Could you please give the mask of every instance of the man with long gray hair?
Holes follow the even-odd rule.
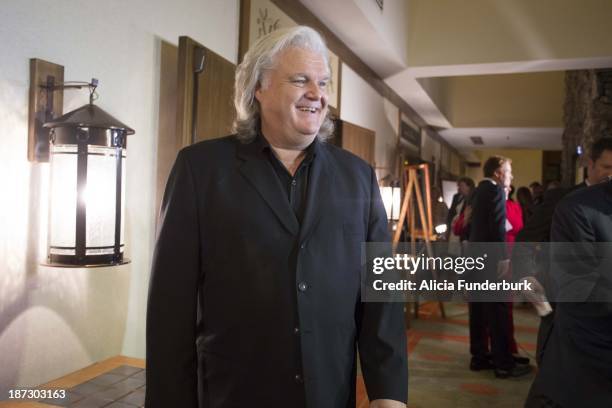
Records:
[[[355,407],[357,354],[372,408],[405,407],[408,380],[405,332],[402,303],[367,303],[361,301],[361,242],[388,242],[387,220],[373,169],[357,157],[324,141],[334,130],[328,112],[329,65],[326,45],[318,32],[304,26],[274,31],[252,46],[237,69],[235,87],[235,135],[198,143],[180,151],[170,176],[162,205],[161,223],[151,273],[147,319],[147,380],[146,407],[219,408],[224,407],[340,408]]]

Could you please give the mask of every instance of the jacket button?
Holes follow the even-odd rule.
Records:
[[[295,377],[295,382],[299,384],[301,384],[303,381],[303,379],[301,375],[300,374],[296,374]]]
[[[300,245],[300,249],[305,249],[306,245],[307,244],[303,243]]]
[[[294,334],[299,334],[300,330],[299,327],[295,327],[294,330]]]
[[[308,286],[306,282],[300,282],[298,285],[298,290],[302,292],[305,292],[307,290]]]

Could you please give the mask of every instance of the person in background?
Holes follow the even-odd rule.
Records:
[[[557,180],[547,181],[545,191],[561,187],[561,185],[560,181]]]
[[[526,223],[533,213],[533,208],[534,204],[531,192],[527,187],[521,186],[523,187],[519,187],[516,194],[517,200],[521,208],[522,217],[523,223]]]
[[[533,206],[532,216],[525,220],[524,226],[517,235],[513,249],[512,259],[513,273],[514,278],[519,279],[532,275],[543,287],[546,292],[549,287],[549,246],[541,244],[550,241],[550,232],[554,211],[560,200],[567,194],[568,190],[561,187],[557,184],[549,183],[540,204]],[[538,364],[540,363],[546,343],[553,326],[554,314],[550,311],[541,316],[539,328],[535,359]]]
[[[469,236],[469,228],[470,200],[475,188],[474,181],[468,177],[463,177],[458,180],[457,185],[458,191],[453,198],[453,202],[450,209],[447,221],[448,229],[449,253],[453,255],[461,255],[460,242],[467,240]]]
[[[543,198],[544,188],[539,182],[535,181],[529,185],[529,189],[530,189],[533,202],[534,205],[541,203]]]
[[[550,272],[558,296],[566,301],[557,303],[554,314],[554,321],[537,375],[532,385],[525,404],[525,408],[569,408],[573,407],[608,408],[612,405],[612,263],[610,244],[612,240],[612,177],[610,180],[587,188],[581,188],[563,198],[556,207],[551,228],[551,254],[552,264]]]
[[[484,178],[479,184],[474,194],[469,241],[477,246],[480,243],[497,243],[497,246],[490,246],[489,267],[472,277],[475,279],[493,276],[505,276],[509,265],[507,251],[501,247],[506,238],[506,211],[504,187],[511,185],[512,173],[511,159],[499,156],[492,156],[485,161],[483,168]],[[503,301],[484,302],[476,298],[469,302],[470,348],[471,358],[470,369],[476,371],[493,368],[497,378],[519,377],[528,374],[531,370],[530,366],[517,363],[513,357],[510,346],[511,331],[510,333],[508,303]],[[488,342],[489,336],[491,341],[491,357],[487,356],[489,348]]]
[[[587,162],[587,176],[585,180],[572,188],[572,191],[581,188],[591,186],[605,180],[610,175],[612,175],[612,137],[603,137],[594,142],[590,149],[590,153]]]
[[[509,252],[511,252],[512,246],[516,239],[516,236],[523,227],[523,218],[521,205],[515,201],[514,201],[512,197],[514,190],[514,186],[505,186],[506,200],[506,237],[505,237]]]
[[[542,203],[534,207],[533,216],[525,222],[524,229],[517,235],[517,242],[535,244],[522,244],[516,247],[512,258],[515,266],[522,265],[515,270],[515,276],[533,275],[542,286],[548,299],[552,299],[550,291],[552,285],[548,263],[549,255],[546,246],[542,246],[537,243],[550,241],[551,228],[553,216],[557,205],[565,196],[606,180],[612,173],[612,138],[604,137],[594,142],[591,147],[587,166],[588,176],[584,181],[568,189],[560,187],[559,183],[552,182],[547,185],[547,189],[544,194]],[[536,352],[536,363],[541,363],[554,327],[556,304],[551,300],[552,311],[541,317],[538,333]],[[534,259],[531,268],[528,260]]]
[[[509,186],[505,186],[506,198],[506,244],[509,258],[511,255],[513,246],[517,236],[523,228],[523,215],[521,205],[517,202],[513,200],[512,196],[515,188],[511,185]],[[518,354],[518,346],[514,335],[513,312],[513,302],[508,302],[508,314],[510,329],[510,349],[513,355],[514,361],[518,364],[528,364],[530,360],[526,357],[520,356]]]

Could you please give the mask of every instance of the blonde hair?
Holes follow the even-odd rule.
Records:
[[[511,159],[506,157],[500,156],[495,155],[488,158],[483,166],[483,171],[484,177],[492,177],[496,171],[502,167],[506,163],[512,163]]]

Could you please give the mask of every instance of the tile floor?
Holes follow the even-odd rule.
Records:
[[[510,408],[522,408],[535,373],[516,379],[496,379],[492,370],[473,372],[469,370],[469,336],[467,304],[457,303],[445,303],[446,319],[440,317],[439,309],[437,303],[426,303],[420,307],[419,319],[413,319],[408,334],[409,362],[409,408],[477,408],[481,407]],[[520,354],[531,358],[533,365],[539,319],[529,307],[514,307],[515,337],[518,343]],[[368,403],[362,379],[358,377],[357,408],[367,408]]]
[[[412,319],[408,333],[409,369],[409,408],[477,408],[482,407],[521,408],[535,374],[516,379],[496,379],[492,371],[473,372],[469,370],[469,337],[467,304],[458,303],[445,303],[446,319],[441,318],[437,303],[424,303],[419,310],[419,319]],[[50,406],[88,408],[132,408],[144,406],[145,384],[145,370],[122,361],[115,368],[68,389],[65,400],[40,400]],[[539,319],[529,307],[514,307],[515,337],[519,345],[520,353],[531,358],[533,365]],[[365,408],[369,406],[363,379],[358,375],[357,386],[357,408]],[[143,362],[135,365],[145,366]]]
[[[145,372],[143,369],[126,365],[123,365],[91,379],[74,387],[67,389],[67,394],[65,399],[41,400],[40,402],[52,405],[52,406],[82,408],[132,408],[144,406],[145,386]]]

